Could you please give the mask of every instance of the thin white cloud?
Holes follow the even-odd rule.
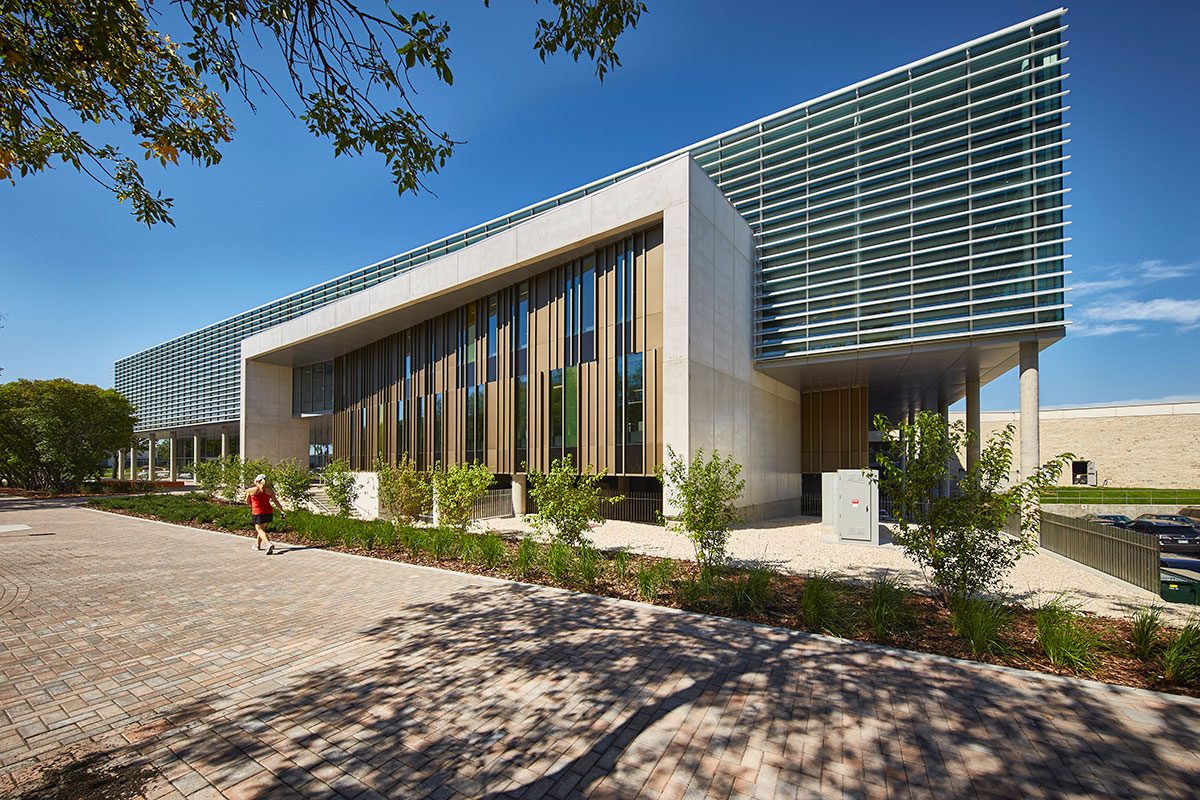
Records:
[[[1082,272],[1095,278],[1091,280],[1080,280],[1071,284],[1074,295],[1078,296],[1108,292],[1164,281],[1189,277],[1200,272],[1200,262],[1177,264],[1170,264],[1160,259],[1147,259],[1134,264],[1120,264],[1089,268]]]
[[[1129,323],[1112,323],[1090,324],[1080,322],[1072,326],[1070,332],[1072,337],[1100,337],[1126,333],[1136,333],[1142,331],[1138,325]]]
[[[1092,323],[1163,323],[1177,325],[1183,332],[1200,327],[1200,299],[1155,298],[1146,300],[1129,300],[1093,305],[1082,312],[1082,319]]]

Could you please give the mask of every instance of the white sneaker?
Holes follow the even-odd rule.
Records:
[[[257,551],[261,549],[258,544],[257,540],[255,540],[252,544],[252,550]]]

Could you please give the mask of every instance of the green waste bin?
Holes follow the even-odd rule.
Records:
[[[1174,571],[1160,570],[1160,595],[1165,601],[1193,605],[1198,605],[1198,590],[1200,590],[1200,582],[1193,576],[1197,574],[1184,571]]]

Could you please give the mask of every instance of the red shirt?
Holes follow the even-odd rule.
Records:
[[[249,496],[252,514],[256,515],[265,514],[273,514],[270,501],[275,496],[265,489],[263,489]]]

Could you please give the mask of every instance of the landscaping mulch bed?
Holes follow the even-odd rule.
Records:
[[[1002,646],[996,653],[975,654],[966,640],[954,631],[949,610],[935,597],[906,590],[904,597],[905,622],[892,637],[874,637],[864,619],[871,588],[833,579],[844,623],[815,631],[805,623],[801,600],[808,578],[789,573],[770,573],[768,599],[755,610],[735,609],[727,592],[716,590],[698,595],[693,589],[701,577],[696,563],[627,553],[619,558],[627,562],[623,573],[618,567],[615,552],[605,552],[597,580],[586,585],[571,577],[556,581],[547,573],[543,563],[522,573],[515,568],[522,532],[497,531],[507,553],[497,566],[487,567],[477,561],[458,558],[436,558],[424,551],[414,553],[402,546],[369,549],[319,542],[283,528],[270,534],[276,543],[322,549],[568,589],[621,599],[637,601],[808,632],[817,632],[915,651],[1059,675],[1087,678],[1114,684],[1200,697],[1200,686],[1169,684],[1162,678],[1158,658],[1146,662],[1131,654],[1129,620],[1081,614],[1075,618],[1094,633],[1100,645],[1094,650],[1095,668],[1085,674],[1052,664],[1037,640],[1035,610],[1008,605],[1010,619],[1002,634]],[[639,591],[638,571],[668,570],[670,574],[652,598]],[[252,529],[232,529],[214,524],[181,522],[185,525],[253,537]],[[105,507],[103,500],[88,504],[113,512],[150,519],[161,517],[124,509]],[[747,574],[744,570],[731,570],[717,581],[734,581]]]

